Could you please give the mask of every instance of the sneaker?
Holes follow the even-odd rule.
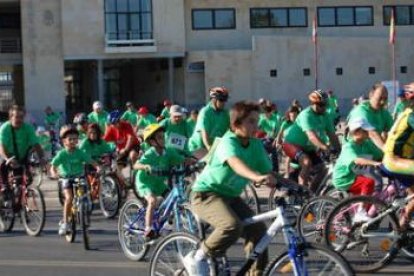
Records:
[[[354,216],[353,221],[353,223],[361,223],[366,222],[371,219],[368,214],[366,210],[364,208],[363,210],[359,210]]]
[[[209,267],[207,262],[206,259],[199,260],[195,260],[194,255],[196,251],[192,251],[186,255],[183,259],[183,263],[186,270],[190,276],[204,276],[209,275]]]
[[[60,222],[59,225],[59,235],[62,236],[62,235],[66,235],[69,230],[70,230],[69,228],[69,224],[67,223]]]

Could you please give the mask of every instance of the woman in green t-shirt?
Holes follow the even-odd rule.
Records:
[[[91,156],[93,160],[99,162],[101,157],[105,154],[115,151],[111,146],[111,145],[102,139],[102,133],[98,124],[93,123],[93,124],[88,125],[87,130],[87,137],[81,141],[79,148],[84,152],[90,156]]]
[[[184,259],[184,265],[187,271],[197,271],[197,274],[202,274],[206,267],[206,255],[215,256],[225,251],[242,236],[246,240],[245,249],[247,253],[251,251],[266,231],[266,224],[260,223],[244,227],[242,223],[243,219],[254,215],[254,213],[240,197],[245,186],[251,181],[272,185],[276,182],[272,172],[272,164],[260,140],[253,137],[257,129],[259,114],[259,106],[253,103],[237,102],[231,110],[230,121],[231,128],[221,139],[206,167],[196,180],[192,189],[192,211],[201,219],[211,225],[214,230],[197,251],[190,252]],[[267,260],[267,252],[264,252],[253,266],[251,272],[255,275],[260,275],[265,267]]]

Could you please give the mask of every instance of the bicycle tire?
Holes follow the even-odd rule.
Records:
[[[65,199],[65,197],[62,186],[61,180],[58,180],[58,198],[59,202],[63,208],[64,205]]]
[[[12,208],[1,208],[0,211],[0,232],[2,232],[6,233],[12,231],[12,230],[14,226],[15,218],[15,214]]]
[[[115,217],[118,213],[120,206],[121,202],[121,198],[119,188],[117,183],[115,179],[111,176],[107,176],[103,177],[103,182],[100,183],[99,192],[99,202],[100,208],[103,214],[107,218],[111,218]]]
[[[175,275],[188,275],[182,263],[182,258],[192,251],[196,250],[198,248],[200,241],[196,236],[186,232],[175,232],[163,238],[157,245],[152,255],[150,262],[150,269],[149,273],[151,276],[160,275],[172,276]],[[209,258],[208,261],[210,271],[209,276],[222,275],[230,275],[230,269],[226,257],[222,257],[217,260]],[[167,256],[166,260],[160,260],[165,255],[170,255],[165,251],[169,249],[173,250],[171,256]],[[185,249],[184,243],[187,243],[189,247]]]
[[[145,227],[145,206],[144,202],[138,199],[131,199],[126,202],[122,208],[118,220],[118,239],[124,254],[127,258],[133,261],[139,261],[145,256],[149,249],[149,245],[145,241],[143,235]],[[136,250],[131,249],[132,242],[136,242]],[[131,222],[136,220],[135,225],[132,225]],[[143,210],[139,213],[138,212],[139,210]]]
[[[46,210],[44,198],[42,193],[38,187],[29,187],[27,189],[26,202],[21,211],[21,216],[23,224],[27,234],[30,236],[38,236],[43,229],[45,222]],[[32,228],[32,222],[36,223]],[[33,198],[33,201],[29,200]]]
[[[89,220],[88,207],[87,207],[85,202],[81,202],[80,206],[79,204],[79,209],[78,213],[79,217],[80,225],[82,231],[82,235],[84,248],[85,250],[89,250],[90,248],[89,227]]]
[[[376,224],[374,224],[364,230],[365,232],[373,231],[371,234],[376,232],[382,235],[372,235],[368,238],[361,238],[361,230],[363,223],[354,223],[353,218],[359,206],[369,206],[372,211],[375,205],[376,211],[372,213],[377,213],[388,208],[387,204],[379,199],[367,196],[357,196],[341,201],[328,215],[324,229],[324,236],[325,244],[330,248],[341,253],[345,257],[356,272],[375,272],[391,262],[398,253],[399,231],[399,226],[395,214],[391,213],[385,216]],[[381,239],[376,242],[375,238]]]
[[[243,200],[255,213],[256,214],[260,214],[261,211],[260,204],[255,187],[254,186],[252,183],[249,183],[245,188],[240,196]]]
[[[303,206],[298,215],[297,220],[297,226],[298,232],[305,240],[309,242],[320,243],[323,241],[323,228],[325,220],[329,213],[338,202],[336,199],[324,196],[320,196],[312,199]]]
[[[65,238],[67,242],[72,243],[75,241],[76,235],[76,226],[77,222],[75,214],[71,213],[72,214],[68,215],[68,222],[67,222],[70,226],[70,231],[69,231],[65,234]]]
[[[320,245],[312,244],[306,244],[305,248],[304,261],[306,266],[306,270],[303,275],[329,275],[342,276],[340,275],[349,276],[354,275],[354,272],[345,259],[338,253]],[[286,251],[272,261],[270,263],[265,271],[264,275],[295,275],[294,270],[289,257],[288,251]],[[325,261],[321,260],[325,256]],[[326,274],[322,273],[326,270]]]

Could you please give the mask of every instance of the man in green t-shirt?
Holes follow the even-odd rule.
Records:
[[[184,115],[182,111],[182,107],[178,105],[173,105],[170,109],[170,118],[164,120],[160,122],[160,126],[164,128],[165,132],[165,138],[166,146],[180,151],[181,152],[187,152],[187,141],[190,136],[190,132],[187,126],[186,122],[183,118]]]
[[[369,100],[361,103],[353,109],[348,116],[347,122],[354,120],[358,118],[363,118],[367,120],[374,128],[374,130],[369,131],[369,136],[371,140],[378,148],[382,150],[388,135],[388,132],[391,128],[393,124],[393,120],[391,114],[386,108],[387,101],[388,97],[388,93],[387,88],[383,85],[378,83],[373,86],[369,93]]]
[[[60,119],[60,117],[59,113],[53,111],[51,107],[49,106],[47,106],[44,111],[45,113],[45,117],[44,122],[47,130],[53,130],[57,131],[59,127],[61,117]]]
[[[39,156],[42,167],[45,164],[43,151],[39,143],[38,138],[32,125],[24,122],[25,110],[22,106],[13,105],[9,111],[9,120],[0,126],[0,156],[3,160],[0,165],[1,175],[3,181],[8,189],[8,176],[7,178],[8,169],[19,164],[23,165],[27,162],[27,158],[31,150],[35,150]]]
[[[99,125],[102,131],[102,133],[105,133],[106,128],[108,121],[107,123],[108,114],[107,112],[103,110],[103,107],[101,103],[102,102],[96,101],[93,104],[93,110],[92,112],[88,114],[88,122],[91,123],[95,123]]]
[[[149,112],[149,109],[145,106],[143,106],[139,108],[138,112],[139,116],[137,125],[140,132],[148,126],[148,125],[153,124],[157,122],[157,120],[155,116]]]
[[[160,116],[157,117],[157,122],[159,122],[170,117],[170,107],[172,106],[172,102],[170,100],[166,99],[163,103],[164,108],[163,109],[161,112]]]
[[[222,137],[229,128],[230,122],[229,111],[225,109],[225,105],[228,99],[228,90],[223,87],[215,87],[209,90],[210,102],[200,110],[195,129],[189,141],[189,149],[195,156],[200,157],[205,155],[213,144],[216,137]]]
[[[282,146],[283,150],[288,157],[300,164],[301,168],[298,180],[299,184],[307,186],[312,190],[316,189],[320,179],[319,178],[310,183],[308,177],[312,167],[321,163],[319,156],[316,151],[330,152],[330,146],[339,152],[339,143],[331,117],[326,113],[327,101],[327,94],[321,90],[315,90],[308,94],[311,105],[300,113],[291,127],[285,131],[284,142]],[[317,175],[323,177],[324,173],[322,166],[319,165],[321,173]],[[322,138],[329,137],[329,144]]]
[[[399,91],[398,96],[399,100],[397,104],[395,106],[393,113],[393,119],[396,120],[401,113],[404,112],[405,109],[410,106],[410,101],[406,100],[404,91],[403,89]]]
[[[135,130],[137,129],[137,125],[138,117],[136,110],[132,102],[127,102],[126,105],[126,110],[121,117],[121,120],[128,121]]]

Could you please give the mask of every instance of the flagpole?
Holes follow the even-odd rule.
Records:
[[[390,31],[389,42],[391,45],[391,49],[392,69],[392,74],[393,86],[394,100],[395,105],[397,101],[396,81],[396,67],[395,48],[396,35],[395,24],[395,18],[394,9],[391,10],[390,25]]]
[[[315,62],[314,60],[315,78],[315,89],[318,89],[318,42],[316,39],[315,43],[314,52]]]
[[[316,13],[315,13],[313,21],[312,36],[312,40],[314,44],[314,62],[315,80],[315,90],[318,89],[318,41],[317,26],[317,22]]]

